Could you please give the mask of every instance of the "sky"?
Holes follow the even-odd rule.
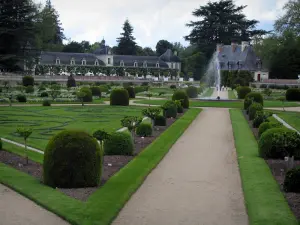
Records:
[[[185,24],[197,18],[192,16],[192,11],[207,3],[207,0],[67,0],[52,0],[52,4],[59,13],[66,37],[73,41],[81,42],[83,39],[92,43],[105,39],[107,45],[112,46],[116,45],[116,39],[122,31],[122,26],[125,20],[129,20],[134,29],[134,36],[138,45],[155,49],[156,44],[159,40],[164,39],[173,42],[180,42],[185,46],[189,44],[182,38],[189,34],[190,28],[186,27]],[[282,13],[282,7],[289,0],[235,0],[236,5],[248,5],[244,12],[248,19],[256,19],[260,22],[257,28],[272,30],[274,22]],[[43,4],[46,0],[34,0]]]

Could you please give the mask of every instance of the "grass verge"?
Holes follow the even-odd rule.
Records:
[[[300,112],[273,112],[275,113],[282,119],[294,128],[299,131],[300,131]]]
[[[0,163],[0,182],[8,186],[41,205],[47,209],[57,214],[74,225],[95,225],[109,225],[114,218],[130,197],[139,187],[147,176],[157,165],[190,124],[202,110],[196,109],[190,109],[164,132],[159,137],[134,159],[110,179],[104,186],[97,191],[84,203],[64,195],[58,191],[43,185],[36,179],[26,174]]]
[[[279,186],[274,179],[268,166],[264,160],[258,156],[258,146],[251,130],[241,111],[231,109],[230,113],[235,141],[242,183],[245,199],[245,201],[248,213],[250,225],[297,225],[298,222],[289,207],[288,204],[280,190]]]

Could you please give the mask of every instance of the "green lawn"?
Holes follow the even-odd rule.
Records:
[[[190,103],[190,107],[215,107],[234,108],[243,108],[243,101],[207,101],[203,100],[199,101],[200,100],[195,101],[191,100]],[[164,104],[166,100],[138,100],[134,102],[137,103],[154,105],[162,105]],[[280,101],[264,101],[264,107],[282,107],[282,102]],[[286,102],[285,105],[285,107],[292,107],[299,106],[300,108],[300,104],[299,103],[291,102]]]
[[[282,119],[285,121],[294,128],[299,131],[300,131],[300,112],[273,112],[275,113]]]
[[[38,204],[60,216],[74,225],[106,225],[110,224],[120,210],[131,196],[143,182],[147,176],[157,165],[185,130],[201,111],[198,109],[190,109],[151,144],[134,159],[106,182],[105,185],[90,196],[87,202],[81,202],[65,195],[56,190],[44,185],[36,179],[28,175],[10,167],[0,163],[0,183],[8,186],[34,201]]]
[[[45,107],[39,106],[33,107],[0,107],[0,115],[1,137],[23,143],[22,139],[14,134],[15,131],[18,126],[28,126],[33,129],[33,133],[28,140],[29,146],[44,150],[50,137],[62,130],[67,129],[80,129],[91,133],[98,129],[104,129],[108,131],[113,131],[121,127],[120,120],[125,116],[141,116],[142,107],[133,107],[97,106],[91,106],[85,107],[79,106]]]
[[[274,179],[268,166],[264,160],[258,156],[258,145],[248,124],[240,110],[232,110],[230,112],[235,141],[236,151],[237,151],[241,177],[244,194],[250,225],[297,225],[298,223],[295,217],[289,207],[288,204],[280,190],[279,186]]]

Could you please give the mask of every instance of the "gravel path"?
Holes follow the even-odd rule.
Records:
[[[33,202],[10,189],[0,183],[0,225],[68,225],[68,223],[54,214],[50,212],[39,206]]]
[[[235,149],[231,123],[228,109],[204,109],[187,130],[176,143],[158,166],[152,172],[146,179],[142,185],[123,208],[112,225],[165,225],[169,224],[176,225],[248,225],[248,217],[246,213]]]

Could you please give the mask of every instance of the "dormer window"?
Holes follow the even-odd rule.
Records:
[[[147,61],[144,61],[143,63],[143,67],[146,68],[147,66]]]
[[[84,65],[86,65],[86,60],[84,59],[82,59],[82,65],[86,66]]]
[[[120,62],[120,66],[123,67],[124,67],[124,61],[122,59]]]
[[[134,65],[134,67],[138,67],[138,64],[135,60]]]
[[[75,61],[74,58],[72,58],[70,63],[71,65],[75,65]]]
[[[156,68],[159,68],[160,66],[158,61],[156,64]]]
[[[97,58],[95,61],[95,66],[99,66],[99,63]]]
[[[58,58],[56,58],[56,65],[60,65],[60,59]]]

